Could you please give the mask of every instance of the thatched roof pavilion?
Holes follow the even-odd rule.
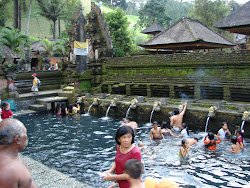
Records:
[[[17,54],[7,46],[5,45],[3,45],[1,49],[1,54],[3,58],[18,58],[21,56]]]
[[[182,50],[186,50],[205,49],[228,48],[235,46],[234,44],[212,30],[205,25],[198,21],[187,17],[181,19],[171,26],[164,31],[155,36],[145,43],[141,45],[139,45],[147,49],[163,49]]]
[[[165,28],[164,27],[160,25],[155,22],[152,24],[152,25],[141,31],[141,33],[146,34],[150,34],[155,36],[157,34],[165,30]]]
[[[232,33],[237,33],[246,35],[250,35],[250,1],[249,1],[240,7],[224,18],[218,22],[214,24],[214,27],[216,27],[220,29],[226,30]]]

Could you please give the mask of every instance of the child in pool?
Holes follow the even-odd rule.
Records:
[[[237,139],[238,144],[239,143],[241,149],[244,150],[245,148],[244,149],[243,138],[244,130],[238,129],[236,131],[235,129],[235,134],[238,138]]]
[[[240,152],[240,146],[238,142],[237,141],[237,136],[233,135],[235,136],[232,136],[231,141],[233,144],[231,146],[232,149],[227,148],[227,151],[229,151],[235,154],[239,154]]]
[[[13,113],[10,109],[10,104],[8,102],[4,102],[3,105],[3,107],[1,117],[2,121],[3,119],[12,118],[13,117]]]
[[[216,150],[216,145],[220,143],[222,140],[219,136],[215,135],[213,134],[215,133],[209,132],[208,135],[206,135],[204,139],[204,143],[208,150]],[[213,138],[216,137],[218,140],[217,141]],[[208,138],[210,140],[207,140],[207,136]]]
[[[157,126],[159,126],[159,125],[157,121],[154,121],[153,123],[153,127],[150,131],[150,141],[152,141],[152,136],[154,140],[155,139],[161,139],[161,136],[164,140],[165,139],[163,133],[162,135],[161,128]]]
[[[68,111],[69,116],[70,115],[74,115],[75,113],[75,111],[73,109],[73,105],[71,104],[69,104]]]
[[[143,170],[143,165],[139,160],[135,159],[129,159],[125,164],[125,172],[128,176],[128,180],[130,183],[130,188],[145,188],[144,184],[141,180],[140,178],[142,173],[143,173],[144,169]]]
[[[165,136],[176,136],[174,135],[173,134],[171,130],[170,131],[170,126],[169,124],[169,128],[167,122],[163,121],[161,127],[161,133]]]
[[[182,142],[182,146],[180,148],[178,156],[182,159],[188,159],[189,157],[189,153],[190,149],[188,141],[185,139],[183,139]]]
[[[188,127],[186,123],[182,123],[181,128],[182,130],[180,135],[178,136],[174,136],[180,138],[181,137],[185,138],[189,138],[189,132]]]

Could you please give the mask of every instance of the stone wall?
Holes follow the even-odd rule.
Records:
[[[101,59],[90,64],[90,68],[92,71],[92,78],[91,82],[93,87],[97,87],[98,92],[117,94],[136,95],[151,97],[167,97],[174,98],[203,99],[214,99],[230,101],[241,101],[250,102],[250,75],[249,71],[250,65],[250,51],[244,50],[227,53],[225,52],[174,54],[154,56],[150,55],[127,57]]]

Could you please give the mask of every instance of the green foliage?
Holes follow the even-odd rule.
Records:
[[[113,45],[115,49],[115,56],[117,56],[118,57],[127,55],[133,50],[134,46],[131,36],[127,29],[129,25],[125,12],[122,9],[118,8],[115,11],[111,12],[105,14],[105,21],[108,23],[110,32],[111,33]]]
[[[193,4],[188,2],[182,2],[175,0],[163,0],[162,2],[163,6],[165,6],[166,11],[171,19],[171,24],[173,24],[183,17],[187,17],[187,15],[190,9],[193,8]]]
[[[47,39],[43,39],[41,42],[41,47],[44,48],[46,54],[51,57],[52,56],[56,54],[61,55],[65,55],[65,45],[66,41],[62,40],[59,40],[53,43],[52,43],[48,40]]]
[[[151,25],[155,22],[156,22],[164,27],[166,27],[170,25],[170,21],[171,19],[167,13],[166,12],[165,8],[160,2],[153,0],[149,0],[144,6],[143,8],[139,10],[138,15],[139,13],[139,25],[142,27],[147,27]]]
[[[0,2],[0,29],[5,26],[5,22],[7,21],[8,16],[7,11],[8,11],[6,7],[6,6],[8,2],[8,0],[3,0],[1,1]]]
[[[210,0],[195,0],[195,5],[194,9],[192,9],[188,15],[190,17],[197,19],[209,27],[212,28],[214,24],[226,16],[230,13],[230,6],[227,5],[225,1],[219,0],[212,1]],[[220,33],[221,33],[224,31],[217,29],[216,31]]]
[[[28,47],[28,38],[27,36],[20,33],[18,29],[14,29],[10,30],[11,29],[3,28],[1,32],[1,42],[2,44],[7,46],[16,53],[19,54],[21,54],[23,51],[24,47]]]

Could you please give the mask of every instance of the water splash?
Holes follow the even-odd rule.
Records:
[[[241,130],[243,130],[245,122],[246,121],[242,121]]]
[[[126,114],[126,119],[128,119],[128,116],[130,112],[131,106],[130,106],[127,111]]]
[[[106,113],[106,117],[108,117],[108,114],[112,104],[111,103],[107,109]]]
[[[155,108],[154,106],[151,112],[150,119],[150,125],[152,123],[152,119],[153,113],[155,109]]]
[[[89,106],[87,114],[89,114],[90,110],[94,103],[94,102]]]
[[[205,129],[205,133],[207,133],[207,128],[210,117],[207,117],[207,119]]]

